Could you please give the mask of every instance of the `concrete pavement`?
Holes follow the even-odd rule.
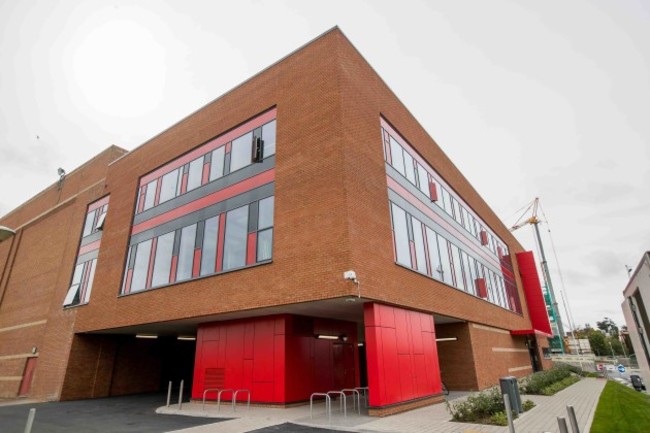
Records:
[[[508,427],[491,426],[451,422],[446,403],[438,404],[383,418],[369,417],[364,412],[360,415],[353,412],[350,403],[347,417],[343,417],[336,402],[333,402],[331,424],[325,414],[324,404],[314,405],[314,418],[310,417],[308,405],[284,409],[257,407],[246,409],[245,405],[238,406],[236,413],[229,404],[222,405],[218,412],[215,404],[206,405],[205,411],[201,409],[201,404],[185,403],[181,411],[175,406],[158,408],[157,413],[181,414],[192,416],[202,416],[232,418],[217,425],[209,424],[176,431],[186,433],[205,433],[217,431],[221,433],[241,433],[259,430],[259,433],[286,431],[282,424],[289,423],[316,428],[365,433],[376,432],[393,433],[474,433],[478,432],[507,433]],[[573,405],[581,433],[588,433],[597,403],[606,381],[602,379],[585,378],[577,383],[551,397],[527,395],[521,399],[530,399],[536,403],[536,407],[522,415],[515,422],[515,433],[528,433],[559,432],[557,421],[558,415],[567,418],[566,405]],[[464,397],[466,393],[452,393],[449,397],[450,402]],[[318,429],[313,429],[314,432],[322,432]]]

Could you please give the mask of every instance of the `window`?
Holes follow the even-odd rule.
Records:
[[[432,230],[428,227],[425,227],[426,232],[427,244],[429,255],[429,260],[432,277],[440,281],[444,281],[442,264],[440,258],[440,253],[438,247],[437,234]]]
[[[143,210],[146,210],[154,206],[155,199],[157,186],[158,182],[158,178],[153,180],[146,185],[146,190],[145,194]]]
[[[242,267],[246,264],[246,252],[247,242],[249,205],[247,205],[230,211],[226,215],[226,223],[224,248],[223,257],[224,255],[223,269],[226,270]]]
[[[144,290],[146,287],[146,283],[151,251],[152,241],[151,239],[140,243],[135,248],[135,259],[132,276],[130,292],[136,292]]]
[[[390,137],[390,145],[392,160],[392,166],[399,172],[405,176],[405,172],[404,159],[403,153],[404,153],[402,148],[397,141]]]
[[[258,229],[264,229],[273,226],[274,197],[272,196],[259,201],[259,206]]]
[[[274,120],[262,126],[262,138],[264,142],[264,157],[268,157],[276,153],[276,121]]]
[[[180,186],[179,177],[180,170],[176,169],[167,174],[162,177],[162,183],[161,187],[159,203],[162,203],[171,199],[175,197],[179,194],[180,190]]]
[[[78,295],[84,268],[84,263],[76,265],[72,280],[71,285],[65,297],[63,305],[66,306],[75,305],[79,303],[79,299]]]
[[[201,186],[202,180],[203,168],[203,164],[204,156],[196,159],[189,164],[189,170],[187,186],[187,192],[197,188]]]
[[[200,276],[212,274],[215,272],[219,227],[219,215],[206,220],[204,225],[203,248],[202,250]]]
[[[231,173],[244,167],[251,164],[252,158],[252,145],[253,131],[246,134],[232,141],[231,151],[230,170]]]
[[[449,215],[453,217],[452,197],[446,189],[441,187],[442,194],[443,200],[443,207],[447,213]]]
[[[410,248],[409,243],[406,213],[400,208],[394,204],[392,204],[392,208],[393,226],[396,257],[397,262],[406,266],[411,267]]]
[[[460,250],[455,244],[451,244],[451,252],[452,262],[454,270],[455,283],[456,287],[462,290],[466,291],[466,287],[464,277],[460,254]]]
[[[429,191],[429,183],[428,174],[426,170],[419,164],[417,166],[417,174],[418,178],[419,188],[428,198],[430,198]]]
[[[218,179],[224,175],[224,164],[225,150],[225,146],[221,146],[213,151],[211,157],[210,175],[209,180],[212,181]]]
[[[440,236],[438,236],[440,256],[441,262],[443,281],[448,285],[453,286],[453,281],[451,264],[450,257],[449,246],[450,244],[448,240]]]
[[[412,157],[408,152],[404,151],[405,168],[405,172],[407,180],[414,185],[416,185],[415,171],[414,161]]]
[[[473,269],[472,257],[471,259],[468,254],[463,251],[460,251],[461,257],[466,280],[466,289],[469,293],[476,294],[475,285],[475,272]]]
[[[155,287],[169,284],[170,280],[171,265],[174,241],[175,236],[175,232],[171,232],[158,237],[153,270],[152,283],[152,287]]]
[[[97,210],[93,210],[87,214],[85,222],[83,231],[82,236],[83,237],[90,235],[92,233],[96,215],[97,214]]]
[[[416,262],[416,266],[418,271],[426,274],[427,270],[424,242],[422,227],[422,222],[411,216],[415,249]]]
[[[269,260],[272,258],[272,247],[273,229],[266,229],[258,233],[257,242],[257,262]]]
[[[190,279],[192,276],[194,253],[196,238],[196,231],[197,225],[193,223],[192,225],[184,227],[181,231],[180,249],[178,255],[178,264],[176,281],[180,281]]]

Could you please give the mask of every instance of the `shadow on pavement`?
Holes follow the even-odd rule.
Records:
[[[96,433],[156,433],[176,430],[223,421],[227,419],[207,418],[155,414],[155,408],[164,405],[166,396],[158,393],[84,400],[0,406],[0,424],[2,433],[23,433],[30,408],[37,408],[32,433],[66,433],[73,432]]]

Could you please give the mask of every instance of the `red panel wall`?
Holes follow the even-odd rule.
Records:
[[[441,383],[433,318],[431,315],[375,303],[366,303],[364,307],[364,313],[370,405],[374,407],[389,405],[441,393]]]
[[[552,334],[552,332],[542,291],[533,253],[530,251],[524,252],[516,253],[517,262],[518,262],[523,285],[531,321],[534,330],[543,332],[548,334]]]
[[[283,403],[307,400],[312,393],[359,386],[359,377],[356,323],[287,315],[278,315],[244,320],[203,324],[198,329],[195,367],[192,392],[192,398],[201,399],[205,388],[205,371],[209,368],[225,368],[224,388],[251,389],[251,400],[256,402]],[[317,334],[345,335],[347,341],[320,340],[315,338]],[[214,399],[216,395],[210,393],[207,398]]]

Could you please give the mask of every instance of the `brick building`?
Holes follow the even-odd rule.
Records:
[[[164,389],[168,381],[191,383],[192,398],[201,398],[205,388],[250,389],[253,402],[283,405],[306,401],[312,392],[368,386],[371,413],[379,415],[440,401],[442,381],[451,389],[475,390],[494,385],[504,375],[522,376],[549,365],[542,355],[550,330],[532,254],[525,251],[453,164],[339,30],[334,28],[132,151],[111,147],[1,219],[0,224],[16,232],[0,243],[0,397],[26,396],[56,400],[99,397]]]

